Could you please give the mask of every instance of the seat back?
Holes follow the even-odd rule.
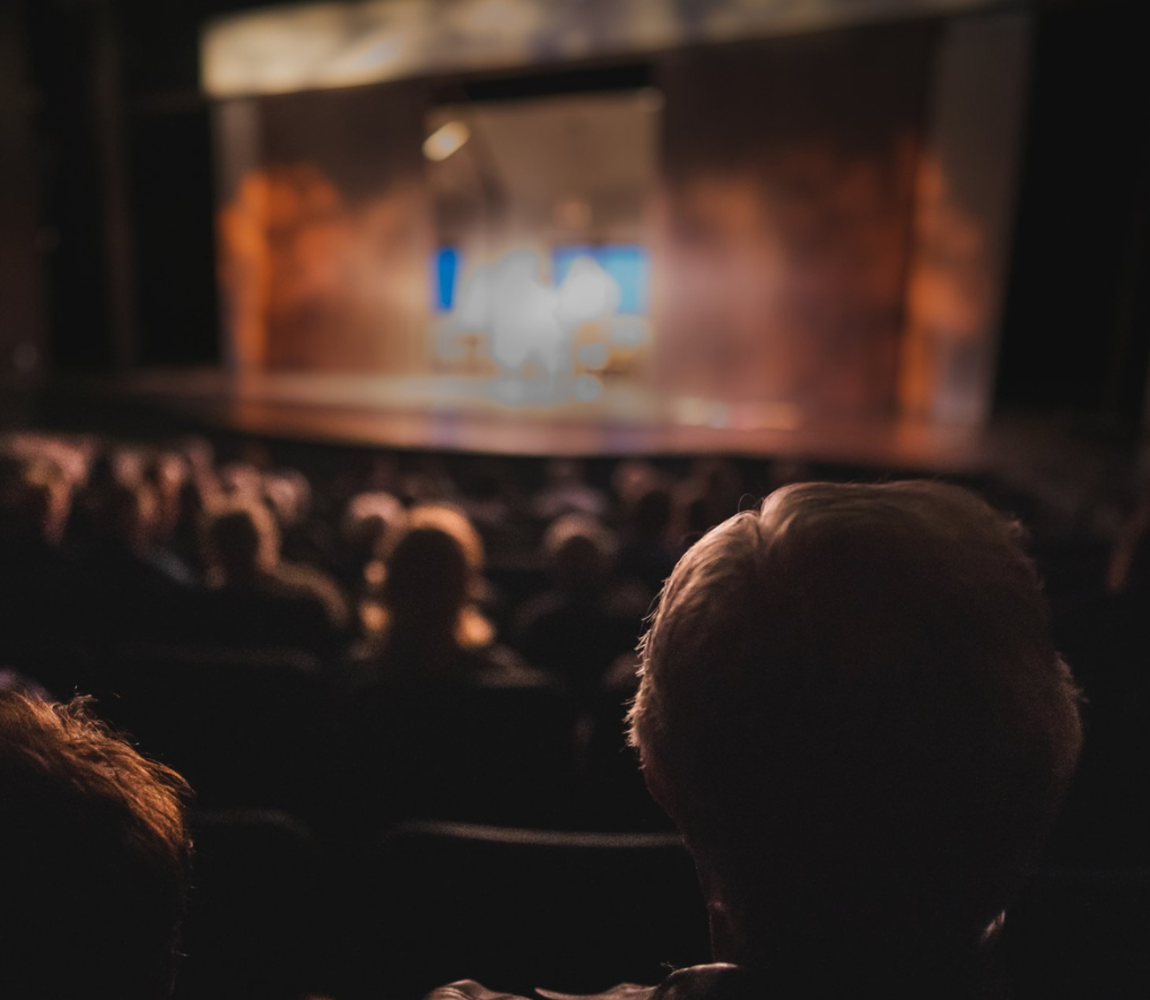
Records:
[[[357,692],[342,712],[344,775],[349,785],[343,795],[348,804],[359,803],[363,822],[393,822],[412,817],[529,825],[555,825],[570,802],[574,767],[573,730],[575,708],[562,690],[548,683],[507,686],[483,686],[382,688]]]
[[[347,966],[357,971],[349,996],[386,995],[401,1000],[416,1000],[429,989],[460,978],[474,978],[496,989],[529,994],[537,985],[569,992],[594,992],[620,981],[657,982],[666,974],[666,964],[683,965],[708,960],[709,950],[705,915],[690,858],[677,835],[568,833],[439,823],[402,824],[379,842],[361,865],[361,890],[353,920],[361,934],[354,938],[358,953]]]
[[[143,751],[168,763],[188,779],[203,807],[266,807],[296,810],[306,798],[318,765],[317,746],[321,715],[321,681],[316,663],[309,656],[290,650],[267,651],[204,649],[142,645],[121,649],[110,661],[104,684],[108,692],[98,702],[99,713],[134,736]]]
[[[274,811],[228,810],[196,813],[192,823],[195,851],[192,888],[182,942],[185,958],[177,979],[176,1000],[238,1000],[255,997],[265,1000],[301,1000],[315,990],[323,948],[317,903],[320,872],[316,845],[308,828],[288,815]]]
[[[671,828],[671,822],[650,796],[645,785],[637,750],[628,745],[626,715],[635,691],[625,688],[598,692],[585,718],[585,740],[583,756],[585,799],[584,812],[603,829],[659,831]]]

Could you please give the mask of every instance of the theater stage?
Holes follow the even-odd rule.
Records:
[[[174,424],[289,440],[399,449],[531,456],[724,455],[828,462],[922,472],[987,473],[1018,465],[1053,462],[1084,469],[1109,460],[1094,441],[1079,440],[1040,425],[998,422],[987,426],[952,426],[900,419],[845,420],[813,416],[786,404],[720,402],[688,397],[664,397],[630,383],[593,385],[575,380],[563,383],[471,376],[394,377],[315,374],[234,375],[218,370],[146,370],[115,377],[55,382],[49,394],[54,401],[116,414],[121,425],[152,416],[167,426]]]

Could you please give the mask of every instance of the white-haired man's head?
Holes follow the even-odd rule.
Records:
[[[631,714],[632,734],[653,792],[681,828],[696,857],[711,905],[721,907],[732,934],[790,933],[794,936],[977,943],[981,932],[1011,900],[1049,829],[1076,764],[1081,742],[1077,689],[1051,641],[1048,610],[1034,566],[1020,547],[1018,528],[968,491],[930,481],[877,485],[798,484],[778,490],[758,510],[740,513],[708,533],[684,556],[667,582],[642,648],[642,683]]]

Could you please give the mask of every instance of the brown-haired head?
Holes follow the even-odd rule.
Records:
[[[0,692],[0,855],[6,859],[4,890],[0,902],[0,997],[23,1000],[89,996],[134,1000],[159,1000],[170,994],[176,965],[176,949],[189,875],[191,846],[183,811],[190,789],[177,773],[146,758],[91,717],[81,699],[66,705],[37,700],[16,692]]]
[[[483,584],[484,548],[480,535],[466,515],[454,506],[445,503],[418,505],[408,512],[405,530],[397,534],[387,557],[387,574],[383,597],[389,613],[389,628],[394,634],[401,632],[408,638],[424,641],[448,641],[463,647],[477,647],[489,645],[494,637],[494,628],[474,603]]]
[[[680,826],[693,850],[714,912],[721,912],[719,951],[744,961],[773,936],[776,941],[862,941],[861,947],[975,948],[986,926],[1011,902],[1055,817],[1082,745],[1077,689],[1052,644],[1048,611],[1035,568],[1020,546],[1018,528],[968,491],[929,481],[877,485],[800,484],[777,490],[758,511],[744,511],[715,528],[686,553],[667,582],[642,649],[642,683],[631,713],[632,734],[653,792]]]

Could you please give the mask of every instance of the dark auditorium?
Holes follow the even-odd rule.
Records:
[[[1137,0],[6,0],[0,3],[0,916],[0,1000],[1143,1000],[1150,995],[1150,71]]]

